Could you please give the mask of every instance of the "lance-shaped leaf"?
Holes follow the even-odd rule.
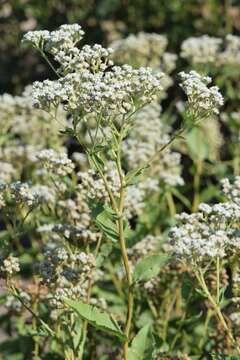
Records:
[[[128,356],[128,360],[146,360],[146,358],[151,358],[149,353],[152,349],[152,342],[150,336],[150,325],[147,324],[141,329],[132,341],[131,347],[129,349]]]
[[[157,276],[162,267],[166,265],[170,258],[170,254],[158,254],[154,255],[148,256],[141,260],[136,264],[135,269],[133,274],[133,278],[135,282],[143,281],[147,281],[156,276]]]
[[[101,330],[112,334],[123,340],[125,339],[125,336],[121,330],[121,329],[116,320],[111,316],[105,312],[102,312],[101,310],[94,306],[78,301],[67,299],[66,298],[65,303],[75,311],[79,317],[83,319],[88,321],[92,326]]]

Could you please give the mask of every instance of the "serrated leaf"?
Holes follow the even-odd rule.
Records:
[[[135,282],[142,281],[147,281],[156,276],[157,276],[162,267],[166,265],[170,258],[170,254],[158,254],[154,255],[148,256],[141,260],[136,264],[135,269],[133,274],[133,278]]]
[[[96,226],[111,240],[115,242],[118,240],[118,233],[116,224],[114,221],[116,217],[116,215],[112,209],[108,207],[107,207],[100,203],[96,203],[95,201],[89,201],[89,206],[91,210],[91,215],[95,220]]]
[[[80,317],[81,318],[88,321],[92,326],[101,330],[112,334],[123,340],[125,339],[125,336],[121,330],[120,326],[118,324],[114,318],[105,312],[102,312],[101,310],[94,306],[78,301],[67,299],[66,298],[65,302],[68,306],[72,308]]]
[[[109,213],[105,208],[96,218],[96,224],[101,231],[111,240],[115,242],[116,241],[117,241],[119,237],[117,229],[116,223],[113,222]]]
[[[128,352],[128,360],[146,360],[146,356],[150,356],[147,354],[152,346],[151,345],[151,340],[149,336],[150,325],[145,325],[138,333],[133,340]]]

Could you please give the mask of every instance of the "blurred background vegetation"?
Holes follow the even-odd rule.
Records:
[[[47,66],[30,50],[23,49],[21,42],[22,35],[27,31],[45,29],[52,30],[64,23],[77,23],[81,24],[86,33],[85,42],[90,43],[101,43],[105,45],[114,39],[141,31],[162,33],[167,35],[169,42],[169,49],[177,52],[182,41],[189,36],[195,36],[207,33],[214,36],[222,36],[226,33],[238,33],[240,29],[240,4],[238,0],[127,0],[0,0],[0,32],[1,36],[0,47],[0,93],[9,92],[15,94],[20,93],[26,84],[51,76]]]

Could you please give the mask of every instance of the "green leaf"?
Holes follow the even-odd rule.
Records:
[[[96,224],[99,229],[111,240],[115,242],[117,241],[119,237],[116,224],[117,223],[113,222],[111,215],[110,215],[108,210],[104,209],[102,212],[97,215],[96,220]]]
[[[141,260],[136,264],[135,269],[133,274],[133,278],[135,282],[142,281],[147,281],[156,276],[157,276],[161,268],[166,265],[170,258],[170,254],[158,254],[154,255],[148,256]]]
[[[115,213],[111,208],[100,203],[98,203],[94,201],[89,201],[89,206],[91,210],[91,215],[93,219],[95,219],[96,226],[104,233],[106,237],[115,242],[118,240],[118,234],[117,227],[115,221],[116,217],[117,217]]]
[[[74,137],[75,137],[75,132],[73,128],[68,127],[64,128],[66,129],[60,130],[60,134],[64,135],[68,135]]]
[[[88,321],[92,326],[101,330],[112,334],[123,340],[125,339],[125,336],[121,330],[118,324],[114,318],[108,314],[93,306],[82,302],[80,301],[76,301],[68,299],[66,299],[65,302],[68,306],[72,308],[80,317],[81,318]]]
[[[186,271],[183,275],[183,281],[181,289],[181,294],[184,300],[187,301],[189,300],[192,294],[193,289],[193,285],[190,277],[188,273]]]
[[[187,145],[192,159],[198,159],[203,160],[208,158],[209,154],[209,147],[207,141],[206,135],[204,133],[201,129],[196,127],[191,130],[187,135]]]
[[[143,166],[145,167],[140,167],[136,169],[132,170],[127,173],[125,178],[126,186],[134,185],[134,184],[138,183],[140,178],[149,166],[147,165]]]
[[[199,321],[198,320],[202,317],[203,313],[202,310],[199,314],[195,315],[188,319],[182,320],[179,321],[179,325],[183,326],[184,325],[190,325],[195,323]]]
[[[128,356],[128,360],[145,360],[147,359],[145,358],[149,356],[149,349],[151,352],[152,345],[151,347],[152,343],[151,340],[149,336],[150,325],[145,325],[138,333],[133,340],[130,348],[129,349]]]

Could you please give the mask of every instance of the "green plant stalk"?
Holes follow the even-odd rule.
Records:
[[[234,157],[232,161],[232,165],[234,173],[235,176],[239,176],[240,174],[240,158],[239,154],[240,152],[240,148],[237,144],[236,147],[234,151]],[[240,131],[238,137],[240,138]]]
[[[195,162],[196,167],[196,171],[194,175],[194,195],[193,199],[192,212],[193,212],[197,211],[198,206],[200,202],[200,193],[199,195],[200,187],[201,177],[202,173],[203,163],[201,159],[197,159]]]
[[[216,262],[216,274],[217,284],[217,288],[216,301],[218,305],[220,301],[220,261],[219,257],[217,257]]]
[[[204,324],[204,334],[201,338],[199,342],[198,347],[201,352],[203,352],[203,349],[202,348],[204,344],[205,339],[207,338],[208,330],[208,326],[212,316],[212,310],[210,309],[208,309],[206,318]]]
[[[207,286],[204,278],[203,273],[200,269],[199,271],[195,273],[198,281],[207,298],[211,304],[218,318],[232,343],[238,354],[239,356],[240,354],[240,348],[229,327],[221,311],[221,309],[219,305],[211,294]]]
[[[86,341],[88,329],[88,321],[86,320],[84,320],[82,331],[83,331],[82,339],[81,344],[82,342],[82,352],[80,356],[79,360],[81,360],[83,359],[84,347]],[[89,304],[91,296],[92,288],[92,279],[89,279],[88,289],[86,303]]]
[[[118,221],[119,238],[120,242],[121,253],[124,265],[128,286],[127,314],[127,318],[124,331],[126,338],[123,349],[124,353],[124,360],[128,360],[128,354],[129,338],[131,327],[133,312],[134,299],[133,288],[133,284],[132,277],[127,251],[124,235],[124,216],[123,212],[124,208],[125,188],[125,183],[124,174],[122,170],[121,163],[121,152],[122,132],[123,128],[122,127],[119,137],[119,141],[116,162],[120,183],[120,193],[118,213],[119,218]]]
[[[119,296],[122,298],[124,298],[124,295],[121,282],[119,280],[115,274],[112,263],[110,262],[112,261],[109,261],[106,266],[110,274],[111,279]]]
[[[82,344],[82,352],[80,355],[79,360],[82,360],[83,358],[84,353],[83,355],[84,346],[86,341],[88,329],[88,322],[86,319],[83,324],[83,330],[82,340],[80,344]],[[91,297],[92,289],[93,284],[92,277],[91,277],[88,282],[88,289],[86,299],[86,303],[89,304],[90,302]],[[102,237],[100,237],[97,243],[95,251],[95,256],[97,256],[99,252],[100,247],[101,245]],[[89,253],[89,248],[88,251]]]
[[[225,0],[224,4],[225,10],[225,15],[226,13],[225,20],[225,34],[231,34],[233,29],[233,23],[231,13],[232,0]]]
[[[33,337],[34,341],[33,359],[34,360],[38,360],[40,358],[39,355],[40,350],[39,337],[37,336],[35,336]],[[38,301],[36,296],[34,299],[33,305],[33,309],[34,313],[36,313],[38,309]],[[36,317],[33,317],[32,324],[33,322],[33,328],[36,332],[37,330],[37,321]]]
[[[176,208],[172,194],[170,191],[167,191],[165,195],[166,197],[167,203],[169,210],[170,216],[174,218],[176,214]]]

